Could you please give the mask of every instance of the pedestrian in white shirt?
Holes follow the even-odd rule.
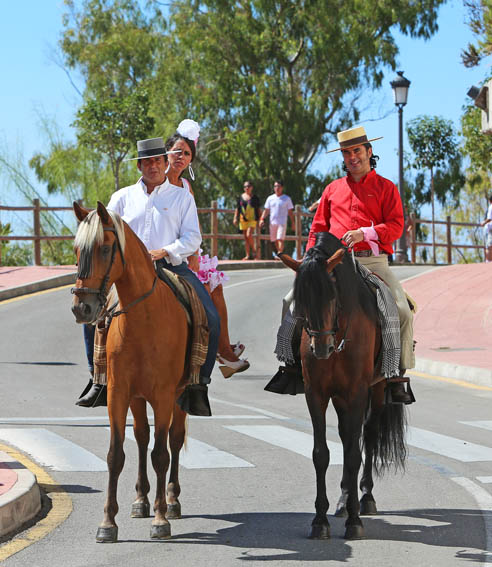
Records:
[[[207,388],[216,358],[220,324],[219,315],[206,289],[196,276],[188,267],[186,259],[198,249],[202,241],[196,206],[193,196],[181,186],[172,184],[166,176],[168,161],[164,142],[161,137],[137,142],[138,155],[137,166],[143,176],[135,184],[121,189],[113,194],[107,208],[118,213],[144,243],[152,259],[157,265],[167,269],[183,277],[192,285],[203,304],[207,317],[209,329],[209,340],[207,356],[200,372],[200,384],[188,386],[192,401],[191,407],[187,407],[187,412],[195,415],[211,415],[208,399]],[[195,156],[199,127],[194,121],[186,120],[181,123],[175,136],[181,141],[183,155],[190,153],[189,164]],[[105,394],[102,390],[105,386],[93,383],[91,388],[79,400],[76,404],[86,407],[96,407],[104,404]],[[84,330],[88,356],[93,346],[93,327]],[[88,335],[92,329],[92,339]]]
[[[270,215],[270,240],[273,244],[276,252],[279,253],[283,252],[287,226],[287,221],[289,217],[293,228],[294,227],[293,204],[291,198],[283,193],[283,182],[277,179],[274,183],[274,194],[270,195],[265,202],[264,209],[260,219],[260,228],[264,225],[266,216]]]
[[[489,206],[487,212],[486,218],[481,224],[482,227],[485,227],[485,262],[492,262],[492,193],[489,197]]]

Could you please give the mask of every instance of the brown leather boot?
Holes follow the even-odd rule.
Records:
[[[409,377],[405,376],[403,371],[402,374],[397,379],[389,379],[386,387],[387,389],[386,397],[387,403],[400,404],[410,404],[416,401],[410,386],[410,381]],[[407,389],[405,389],[405,382],[407,385]]]

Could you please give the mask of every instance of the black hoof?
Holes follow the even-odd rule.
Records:
[[[360,515],[373,515],[377,514],[377,508],[376,503],[374,499],[369,499],[364,496],[361,500],[360,503]]]
[[[116,543],[118,538],[118,526],[112,526],[110,527],[99,527],[97,531],[96,538],[96,542],[101,543]]]
[[[364,529],[362,525],[352,525],[346,527],[344,538],[350,540],[364,539]]]
[[[346,507],[344,503],[339,503],[337,506],[337,508],[334,514],[335,517],[347,517],[347,511]]]
[[[169,523],[166,524],[154,525],[151,526],[150,537],[153,539],[167,539],[171,538],[171,527]]]
[[[167,509],[166,515],[166,519],[180,519],[181,517],[181,506],[178,500],[175,504],[168,504]]]
[[[327,523],[322,525],[313,525],[311,531],[311,535],[310,533],[309,539],[330,539],[330,527]]]
[[[136,502],[132,504],[131,515],[132,518],[148,518],[150,515],[150,506],[149,502]]]

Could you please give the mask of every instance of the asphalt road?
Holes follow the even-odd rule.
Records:
[[[492,431],[491,410],[492,392],[448,384],[428,378],[414,378],[413,383],[418,402],[409,409],[409,458],[406,473],[378,478],[374,491],[380,514],[365,518],[366,540],[350,542],[343,540],[343,520],[330,516],[332,540],[314,541],[307,539],[314,512],[315,484],[311,458],[311,425],[303,396],[278,396],[262,390],[278,365],[272,353],[279,320],[281,299],[292,285],[293,274],[286,270],[248,270],[231,273],[226,289],[232,340],[246,343],[251,369],[226,381],[216,368],[211,389],[213,418],[189,419],[189,444],[181,474],[183,519],[172,521],[172,539],[160,543],[149,539],[150,519],[138,520],[129,518],[136,477],[136,445],[130,437],[125,441],[126,464],[119,483],[119,544],[110,545],[95,544],[96,528],[102,519],[107,475],[103,466],[110,436],[104,408],[84,409],[73,404],[88,378],[83,348],[81,327],[76,325],[70,310],[71,297],[67,288],[1,304],[0,381],[1,393],[0,443],[16,444],[47,470],[74,500],[71,517],[47,536],[5,561],[5,566],[66,567],[129,565],[243,565],[247,564],[288,565],[294,562],[312,566],[322,561],[361,566],[420,566],[479,565],[492,560],[492,510]],[[338,496],[341,471],[335,411],[329,407],[327,434],[334,461],[326,474],[331,515]],[[399,278],[410,277],[422,268],[396,268]],[[151,485],[156,486],[153,471],[149,466]]]

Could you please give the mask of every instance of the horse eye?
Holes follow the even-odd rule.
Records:
[[[109,255],[111,249],[110,246],[106,245],[105,245],[101,247],[102,255],[105,257]]]

